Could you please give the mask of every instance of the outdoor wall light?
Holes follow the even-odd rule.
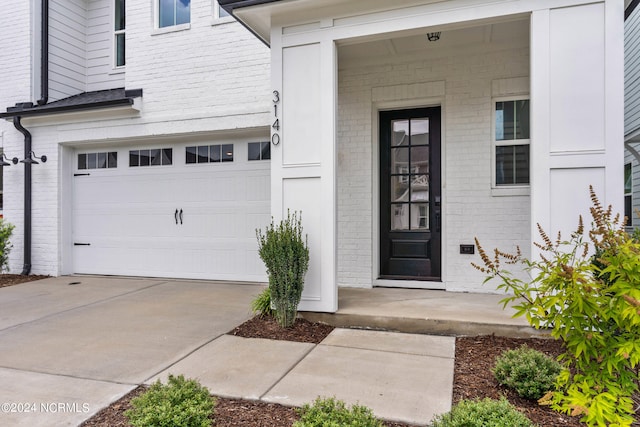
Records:
[[[427,33],[427,39],[432,42],[437,41],[440,39],[441,32],[430,32],[432,33]]]
[[[28,157],[23,160],[20,160],[20,163],[29,164],[39,164],[39,162],[35,160],[34,159],[34,158],[40,160],[44,164],[47,160],[46,154],[39,157],[35,155],[34,151],[30,151]]]
[[[8,158],[5,153],[2,153],[2,155],[0,158],[0,167],[9,166],[11,165],[11,163],[9,163],[9,159],[14,165],[18,163],[18,159],[19,158],[15,157],[11,159]]]

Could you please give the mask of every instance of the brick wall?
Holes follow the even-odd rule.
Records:
[[[5,3],[3,11],[3,23],[0,27],[0,40],[6,41],[0,51],[0,61],[3,77],[0,81],[0,107],[3,111],[8,106],[12,106],[19,102],[33,101],[32,97],[31,64],[32,58],[31,43],[32,31],[30,11],[31,1],[21,1]],[[22,247],[23,220],[22,216],[23,194],[23,167],[21,165],[2,168],[4,182],[3,196],[4,204],[3,215],[6,220],[16,226],[12,240],[13,244],[12,254],[20,257],[11,256],[10,269],[12,273],[20,273],[22,269]],[[23,139],[21,134],[16,130],[11,121],[0,120],[0,131],[4,151],[10,158],[16,156],[22,158],[23,154]]]
[[[195,134],[221,139],[228,135],[267,135],[270,118],[270,50],[233,19],[214,20],[211,0],[192,0],[190,29],[161,34],[154,29],[152,1],[127,2],[127,61],[125,79],[127,89],[143,88],[142,108],[139,114],[133,111],[115,113],[109,110],[81,114],[52,116],[22,121],[33,136],[33,148],[37,155],[47,154],[47,163],[33,166],[33,195],[32,274],[63,274],[62,259],[70,253],[71,229],[70,165],[63,165],[64,153],[70,159],[74,147],[120,144],[138,144],[158,138],[177,141]],[[0,60],[5,78],[0,81],[0,108],[26,101],[32,101],[30,68],[31,64],[30,38],[31,19],[28,1],[13,2],[5,11],[6,23],[0,29],[0,39],[13,41],[0,51]],[[24,167],[20,165],[4,168],[4,216],[16,226],[10,260],[12,272],[21,272],[23,263],[23,187]],[[8,155],[23,158],[23,139],[10,122],[0,121],[5,151]]]
[[[435,58],[407,60],[401,63],[373,63],[348,65],[339,70],[338,155],[338,273],[339,285],[369,287],[377,275],[376,264],[377,207],[373,196],[378,190],[375,174],[378,170],[374,126],[375,105],[392,105],[399,102],[404,107],[424,105],[425,100],[434,100],[442,105],[443,267],[446,289],[460,291],[493,291],[493,285],[481,285],[483,276],[469,265],[479,257],[459,254],[459,244],[472,244],[476,235],[487,248],[499,247],[508,250],[520,245],[524,251],[528,251],[530,234],[530,196],[498,196],[493,192],[491,167],[492,83],[498,79],[529,76],[529,47],[503,48],[486,45],[459,53],[454,50]]]

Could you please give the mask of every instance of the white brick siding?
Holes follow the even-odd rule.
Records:
[[[450,53],[439,58],[410,61],[392,65],[385,63],[350,66],[339,70],[338,153],[338,279],[341,286],[370,287],[377,276],[374,257],[378,256],[375,240],[378,207],[373,196],[378,190],[376,176],[378,168],[373,140],[375,133],[373,102],[406,100],[408,92],[415,98],[436,96],[443,89],[442,105],[443,267],[443,275],[447,290],[466,291],[492,291],[492,285],[481,286],[484,277],[469,265],[479,257],[459,254],[459,244],[472,244],[475,236],[488,248],[498,247],[508,250],[520,245],[526,252],[529,248],[530,228],[530,196],[499,197],[492,195],[491,170],[492,82],[497,79],[529,76],[529,47],[501,50],[484,46],[473,52]],[[415,104],[405,101],[404,107],[423,105],[416,99]]]
[[[72,160],[73,148],[90,144],[140,144],[160,137],[165,141],[176,141],[196,135],[209,140],[223,139],[227,136],[257,135],[256,140],[267,139],[270,120],[270,50],[234,20],[214,20],[211,0],[192,0],[190,29],[155,35],[153,25],[151,1],[127,2],[127,63],[123,81],[92,77],[88,90],[127,85],[128,89],[143,89],[141,113],[129,112],[93,111],[89,113],[58,115],[23,120],[23,125],[33,134],[33,149],[37,155],[47,154],[47,164],[33,165],[32,273],[57,275],[71,272],[64,269],[63,258],[70,245],[70,177],[72,173],[71,164],[61,164],[61,159]],[[15,44],[0,52],[5,78],[0,81],[0,100],[3,109],[18,102],[35,101],[31,91],[31,20],[28,1],[11,3],[5,25],[0,26],[0,34],[4,40],[15,40]],[[10,260],[11,271],[20,273],[23,263],[23,188],[24,168],[22,164],[4,168],[4,184],[5,218],[16,226]],[[10,122],[2,120],[0,124],[6,154],[24,158],[23,137]],[[98,20],[104,21],[107,13],[95,13]],[[98,6],[97,1],[90,1],[90,6]],[[104,53],[96,54],[106,62]],[[112,36],[107,32],[102,32],[104,38]]]
[[[0,40],[7,41],[0,50],[0,62],[4,76],[0,81],[0,97],[3,109],[18,102],[32,101],[32,93],[31,66],[33,53],[31,49],[32,27],[31,8],[32,2],[26,1],[5,3],[3,11],[3,23],[0,27]],[[20,273],[22,269],[22,210],[23,202],[22,167],[13,166],[2,168],[4,181],[3,196],[4,204],[3,215],[7,221],[16,226],[12,239],[13,245],[10,267],[11,272]],[[11,158],[15,156],[22,158],[23,152],[22,135],[16,130],[11,121],[0,120],[0,130],[1,140],[5,153]]]

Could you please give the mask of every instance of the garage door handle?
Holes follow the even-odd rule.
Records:
[[[181,226],[183,223],[183,211],[181,208],[179,213],[180,221]]]
[[[175,218],[176,226],[178,223],[178,209],[176,209],[175,212],[174,216]]]

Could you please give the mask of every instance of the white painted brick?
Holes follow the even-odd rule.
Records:
[[[491,152],[492,82],[497,79],[527,77],[529,65],[528,48],[493,51],[479,51],[475,54],[455,54],[432,61],[421,60],[393,66],[385,64],[343,68],[339,70],[338,159],[338,278],[340,286],[370,287],[377,274],[374,270],[374,257],[377,252],[374,246],[374,215],[378,208],[374,204],[373,195],[378,189],[374,188],[373,143],[372,103],[405,99],[409,88],[426,92],[422,97],[438,96],[438,82],[443,82],[443,195],[444,231],[443,255],[446,262],[443,266],[447,290],[494,292],[494,285],[481,285],[484,277],[470,266],[470,262],[479,258],[459,254],[459,244],[473,244],[473,238],[477,237],[489,248],[497,247],[511,249],[519,245],[526,251],[529,246],[530,231],[529,196],[493,197],[491,191]],[[523,85],[522,79],[504,81],[499,90],[512,90]]]

